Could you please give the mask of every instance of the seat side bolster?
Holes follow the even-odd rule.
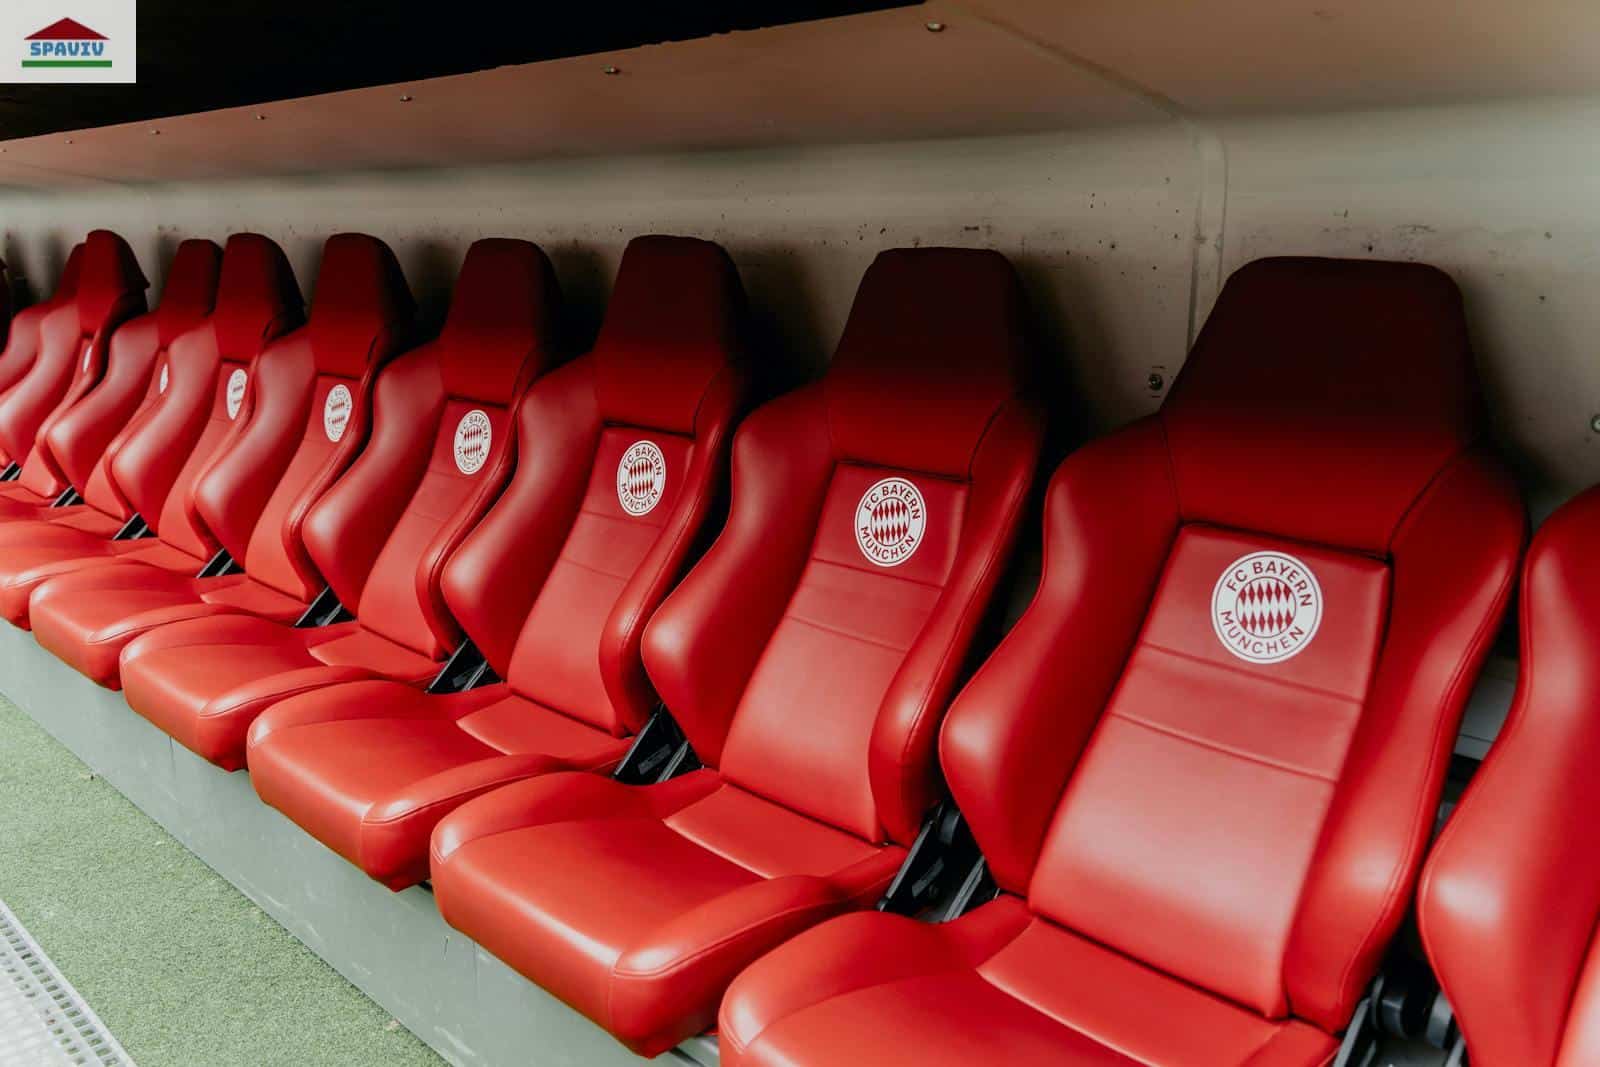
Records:
[[[733,445],[731,509],[725,527],[710,549],[656,613],[644,631],[642,650],[647,674],[703,763],[718,765],[730,722],[759,656],[765,649],[807,563],[834,462],[820,388],[814,386],[780,397],[753,414],[739,430]]]
[[[1307,878],[1284,960],[1285,985],[1293,1013],[1333,1033],[1344,1027],[1410,903],[1422,852],[1428,842],[1464,706],[1508,605],[1528,525],[1522,504],[1510,477],[1484,453],[1468,450],[1438,474],[1401,523],[1392,546],[1392,589],[1387,630],[1359,726],[1352,740]]]
[[[370,436],[360,454],[337,482],[323,494],[305,516],[300,530],[311,561],[347,608],[355,609],[376,560],[424,476],[446,400],[438,366],[439,350],[436,342],[397,358],[377,379],[372,396],[373,410],[383,412],[383,418],[373,418]]]
[[[692,552],[696,549],[720,487],[724,486],[735,423],[745,407],[750,377],[740,366],[722,369],[707,387],[696,416],[692,458],[684,477],[684,488],[667,523],[618,596],[610,614],[600,643],[601,674],[620,722],[632,733],[642,728],[653,709],[655,694],[641,659],[642,636],[653,615],[683,573]]]
[[[734,976],[759,957],[847,906],[847,897],[823,877],[796,875],[762,880],[743,886],[676,916],[653,931],[643,942],[626,948],[613,967],[607,997],[609,1030],[641,1055],[652,1056],[713,1025],[721,993]]]
[[[534,381],[513,412],[517,472],[504,493],[446,563],[440,582],[444,603],[502,678],[507,676],[518,633],[562,549],[581,505],[602,426],[595,400],[592,359],[585,356]]]
[[[1160,423],[1148,419],[1078,451],[1059,468],[1047,493],[1041,585],[1026,612],[953,703],[940,736],[941,762],[952,792],[1002,887],[1023,894],[1062,790],[1117,681],[1139,631],[1178,526],[1178,509]]]
[[[1037,413],[1017,399],[1003,404],[975,450],[966,512],[962,522],[959,555],[934,609],[892,681],[874,723],[868,762],[878,818],[889,839],[908,846],[915,838],[925,815],[939,799],[940,785],[935,750],[938,728],[957,684],[970,667],[969,650],[1017,539],[1042,444],[1043,424]]]
[[[952,923],[934,925],[887,913],[859,912],[835,918],[797,936],[777,952],[755,962],[735,979],[723,1001],[719,1021],[720,1039],[740,1049],[749,1048],[770,1025],[827,999],[909,978],[970,968],[1021,932],[1029,918],[1018,899],[1005,896]]]
[[[1600,613],[1600,574],[1593,565],[1593,547],[1600,535],[1600,490],[1590,490],[1543,524],[1526,559],[1522,591],[1522,651],[1518,690],[1503,730],[1434,848],[1418,889],[1419,923],[1426,948],[1466,1036],[1473,1063],[1487,1067],[1554,1062],[1600,912],[1600,858],[1590,825],[1600,801],[1600,777],[1593,768],[1600,746],[1600,640],[1592,622]]]

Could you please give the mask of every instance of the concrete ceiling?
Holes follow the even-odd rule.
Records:
[[[1541,95],[1582,95],[1600,91],[1600,5],[1560,0],[1258,0],[980,0],[934,3],[424,80],[0,143],[0,184],[49,188],[350,170],[479,164],[562,156],[834,142],[860,142],[1073,128],[1178,119],[1200,123],[1224,115],[1341,110]]]

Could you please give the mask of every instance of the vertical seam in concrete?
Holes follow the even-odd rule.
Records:
[[[1110,67],[1038,37],[981,6],[957,0],[936,5],[962,13],[1014,39],[1035,52],[1091,76],[1138,99],[1180,124],[1189,135],[1197,173],[1197,194],[1194,206],[1186,351],[1176,361],[1180,365],[1197,336],[1205,316],[1220,290],[1228,184],[1227,150],[1223,138],[1177,102]]]

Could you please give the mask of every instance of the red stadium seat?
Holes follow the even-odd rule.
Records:
[[[432,693],[395,681],[367,681],[318,689],[274,703],[252,725],[248,749],[250,777],[259,795],[373,877],[397,889],[428,878],[428,838],[436,822],[461,802],[506,782],[556,770],[608,769],[619,761],[657,703],[639,656],[643,627],[683,570],[725,480],[733,424],[743,404],[746,380],[741,349],[743,298],[735,268],[720,246],[687,238],[646,236],[628,245],[594,351],[534,383],[517,412],[517,472],[498,502],[447,563],[442,582],[445,604],[503,682],[452,693]]]
[[[712,1024],[725,983],[758,955],[829,915],[873,904],[889,883],[938,792],[933,740],[1014,539],[1037,461],[1042,426],[1032,405],[1019,285],[1008,261],[993,252],[929,249],[885,252],[865,275],[835,359],[821,382],[771,402],[749,418],[734,442],[731,514],[718,540],[647,626],[643,651],[649,676],[705,767],[658,784],[632,785],[594,774],[558,773],[511,784],[466,803],[437,825],[431,848],[435,897],[447,921],[644,1055],[655,1055]]]
[[[146,311],[144,291],[148,284],[124,239],[109,231],[95,230],[85,239],[76,284],[71,295],[39,320],[39,347],[30,367],[0,398],[0,462],[14,462],[21,468],[16,480],[0,485],[0,519],[36,518],[68,485],[41,438],[50,427],[101,381],[114,335],[123,324]]]
[[[955,702],[941,733],[941,767],[998,886],[998,897],[945,924],[886,914],[846,916],[782,945],[733,983],[719,1017],[725,1065],[952,1064],[1323,1067],[1408,906],[1468,691],[1506,605],[1526,524],[1514,485],[1486,453],[1458,291],[1445,274],[1421,265],[1279,258],[1245,266],[1230,280],[1161,412],[1080,450],[1057,471],[1047,498],[1044,577],[1030,608]]]
[[[1600,536],[1600,490],[1590,490],[1556,512],[1541,526],[1526,560],[1522,584],[1520,674],[1509,719],[1432,851],[1419,892],[1419,923],[1425,947],[1460,1027],[1472,1067],[1579,1067],[1600,1062],[1600,958],[1594,950],[1600,910],[1600,852],[1592,835],[1593,799],[1600,799],[1595,763],[1600,745],[1600,579],[1592,558]]]
[[[300,541],[305,511],[350,463],[364,438],[366,401],[376,367],[400,348],[409,328],[413,304],[388,246],[366,235],[344,234],[328,239],[324,250],[310,323],[260,347],[268,335],[299,317],[284,307],[295,291],[287,265],[274,245],[256,246],[254,286],[265,306],[237,306],[214,337],[218,366],[212,375],[209,351],[199,353],[172,382],[173,391],[210,406],[188,408],[195,419],[208,409],[208,421],[175,485],[154,512],[163,542],[141,561],[55,577],[36,588],[29,602],[30,620],[39,643],[103,686],[119,687],[118,655],[128,642],[150,628],[200,616],[247,612],[293,622],[323,586]],[[142,486],[155,464],[183,462],[180,449],[135,461],[119,456],[112,473],[123,486]],[[341,389],[356,400],[343,433],[330,435],[325,426],[324,409]],[[220,550],[228,553],[201,578],[197,562]]]
[[[217,295],[220,252],[210,240],[182,241],[175,255],[158,309],[125,323],[113,334],[100,380],[45,425],[30,461],[38,478],[72,491],[81,504],[53,508],[41,502],[33,522],[13,521],[0,526],[0,614],[15,625],[28,627],[28,598],[35,587],[48,578],[129,553],[149,552],[151,545],[112,538],[134,513],[125,494],[112,480],[109,472],[117,456],[138,436],[166,395],[172,348],[210,315]],[[148,453],[177,443],[145,440],[139,447]],[[25,463],[21,480],[26,481],[31,473]]]
[[[52,310],[72,300],[76,291],[83,246],[81,242],[72,248],[64,264],[55,289],[50,297],[12,314],[6,335],[5,346],[0,352],[0,395],[21,379],[32,366],[38,354],[41,322]]]
[[[550,336],[560,302],[554,275],[543,253],[525,241],[489,240],[475,242],[465,259],[451,310],[439,339],[398,357],[379,374],[372,393],[371,434],[355,463],[308,509],[300,529],[306,562],[354,617],[321,625],[295,625],[289,617],[237,613],[198,618],[161,627],[130,641],[121,654],[121,677],[128,704],[193,751],[229,770],[243,767],[247,729],[259,711],[288,696],[338,682],[382,678],[421,683],[434,676],[463,635],[442,596],[441,573],[445,562],[499,494],[511,470],[511,412],[526,386],[555,361]],[[306,431],[329,443],[351,430],[362,406],[324,391]],[[353,339],[352,324],[321,324],[334,344]],[[317,345],[319,324],[315,308],[309,328]]]

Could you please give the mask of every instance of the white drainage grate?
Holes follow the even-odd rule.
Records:
[[[4,903],[0,901],[0,1064],[25,1064],[31,1067],[134,1067],[130,1057],[71,985],[66,981]]]

